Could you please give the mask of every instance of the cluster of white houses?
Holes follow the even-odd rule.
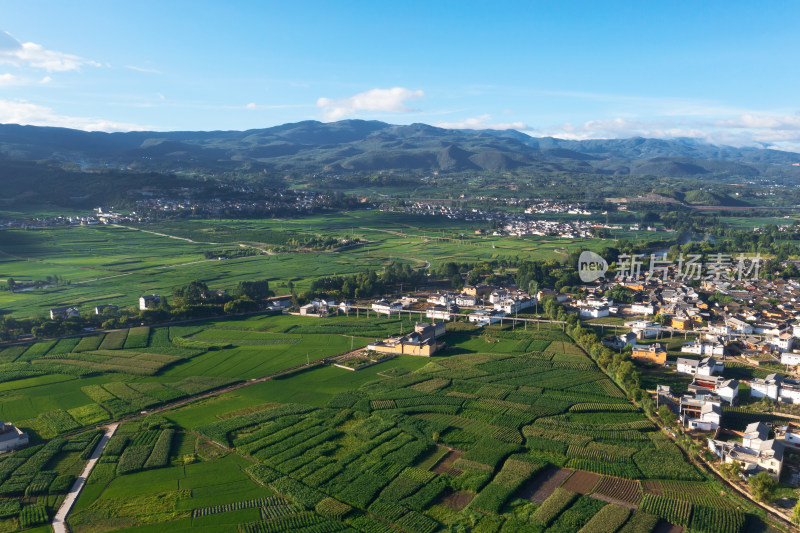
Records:
[[[750,381],[751,393],[751,397],[756,398],[763,398],[765,397],[777,402],[790,403],[800,403],[800,382],[786,378],[780,374],[775,373],[767,375],[765,378],[755,378]]]
[[[751,423],[742,433],[722,429],[722,405],[729,402],[720,391],[702,387],[696,387],[678,398],[672,395],[669,386],[658,386],[658,399],[678,408],[679,414],[678,419],[686,429],[715,433],[708,441],[708,448],[724,462],[739,462],[743,476],[748,477],[764,470],[775,479],[779,478],[783,464],[784,448],[787,446],[800,449],[800,431],[788,426],[779,427],[774,430],[775,436],[771,437],[770,427],[760,422]],[[741,442],[720,438],[724,433],[741,436]]]
[[[537,303],[537,298],[533,297],[522,291],[509,289],[503,289],[485,285],[473,286],[467,285],[462,293],[444,292],[438,292],[430,294],[427,299],[428,306],[425,310],[425,317],[433,320],[446,321],[453,320],[464,308],[475,310],[467,316],[468,320],[479,325],[487,325],[498,321],[503,317],[512,315],[520,311],[534,307]],[[382,299],[371,303],[371,309],[377,313],[389,316],[397,315],[414,304],[419,302],[417,298],[406,297],[392,301]]]

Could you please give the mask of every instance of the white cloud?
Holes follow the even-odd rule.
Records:
[[[59,72],[77,70],[84,66],[101,66],[97,62],[74,55],[46,49],[41,45],[31,42],[21,43],[8,33],[0,31],[0,63],[44,69],[49,72]]]
[[[264,106],[258,105],[253,102],[249,102],[245,107],[246,109],[251,110],[257,110],[264,109]]]
[[[103,119],[67,116],[58,114],[50,108],[21,100],[0,100],[0,123],[9,123],[29,125],[63,127],[91,131],[104,131],[108,132],[119,131],[137,131],[153,129],[136,124],[115,122]]]
[[[155,74],[162,74],[160,70],[155,69],[135,66],[131,65],[127,65],[125,68],[138,72],[142,73]]]
[[[327,98],[319,98],[316,105],[323,109],[323,113],[326,120],[337,120],[360,111],[387,112],[401,113],[415,111],[405,105],[405,101],[423,98],[424,92],[420,90],[412,90],[400,87],[396,87],[388,89],[374,89],[357,94],[349,98],[340,100],[334,100]]]
[[[738,147],[757,146],[800,152],[800,114],[786,115],[763,113],[748,113],[735,118],[714,120],[692,120],[680,119],[642,120],[622,118],[592,120],[576,125],[569,123],[524,131],[531,136],[550,136],[565,139],[577,140],[640,137],[669,139],[674,138],[693,138],[717,145],[726,145]]]
[[[0,87],[4,86],[15,85],[19,83],[19,78],[15,75],[8,73],[0,74]]]
[[[521,121],[506,123],[490,123],[491,117],[488,113],[480,116],[466,119],[459,122],[445,122],[434,124],[438,127],[449,129],[472,129],[507,130],[511,129],[520,130],[530,129],[528,125]]]
[[[49,76],[45,76],[38,82],[41,84],[47,84],[51,82],[52,82],[52,78]]]
[[[735,119],[725,120],[718,120],[714,122],[714,126],[726,128],[747,128],[777,130],[800,130],[800,112],[793,115],[770,115],[747,113]]]

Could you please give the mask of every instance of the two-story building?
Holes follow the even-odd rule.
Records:
[[[713,357],[707,357],[698,361],[698,360],[683,358],[678,358],[676,362],[676,368],[677,372],[691,375],[710,376],[723,373],[724,368],[724,364],[715,360]]]
[[[445,322],[431,324],[423,323],[417,323],[413,332],[403,336],[391,337],[382,341],[377,341],[367,346],[367,350],[372,350],[381,353],[387,353],[401,355],[411,355],[429,357],[445,345],[436,340],[444,335],[446,331]]]
[[[458,313],[458,308],[453,305],[434,305],[426,310],[426,318],[448,321],[452,320]]]
[[[478,299],[476,296],[463,293],[460,294],[455,297],[455,304],[461,307],[473,307],[477,305]]]
[[[662,333],[662,326],[658,323],[649,321],[641,320],[639,321],[633,321],[625,323],[624,326],[630,328],[636,335],[639,340],[656,338]]]
[[[755,378],[751,380],[750,385],[752,398],[761,398],[766,397],[777,402],[780,395],[780,390],[783,379],[781,374],[774,373],[768,375],[764,378]]]
[[[721,400],[718,395],[710,391],[699,394],[686,394],[682,395],[679,401],[679,419],[685,427],[692,430],[707,431],[714,431],[719,427],[722,413],[721,408]]]
[[[330,314],[331,310],[335,311],[335,303],[333,300],[313,299],[307,304],[300,307],[300,314],[303,316],[309,316],[326,317]]]
[[[756,422],[747,426],[743,434],[741,444],[733,441],[721,441],[713,439],[708,440],[709,449],[727,463],[738,462],[742,469],[742,473],[746,478],[765,470],[774,479],[779,479],[782,468],[784,453],[783,443],[769,438],[770,428],[761,422]]]
[[[732,379],[725,379],[720,376],[707,376],[695,374],[692,383],[689,384],[688,391],[696,396],[706,395],[712,393],[728,404],[733,405],[738,402],[738,396],[739,384],[738,380]]]
[[[631,355],[633,360],[646,361],[662,365],[666,364],[667,350],[659,342],[647,345],[638,345],[634,346]]]
[[[488,310],[484,309],[482,310],[478,310],[468,315],[467,316],[468,321],[479,326],[485,326],[500,322],[501,318],[505,316],[505,311]]]
[[[721,342],[708,341],[704,341],[698,338],[693,342],[684,344],[681,348],[681,352],[686,353],[690,353],[703,356],[723,356],[725,347]]]
[[[151,309],[159,306],[161,302],[161,296],[156,294],[152,294],[139,297],[139,309],[142,310]]]
[[[49,312],[51,320],[63,319],[80,316],[80,311],[75,307],[61,307],[57,308],[51,308]]]
[[[755,378],[751,380],[751,397],[756,398],[761,398],[766,397],[774,401],[785,403],[800,403],[800,382],[787,378],[780,374],[775,373],[767,375],[765,378]]]
[[[398,301],[390,302],[386,299],[382,299],[375,302],[371,306],[374,311],[379,314],[384,314],[388,316],[396,315],[400,313],[403,308],[402,302]]]
[[[693,325],[693,321],[691,317],[685,316],[676,316],[671,319],[671,327],[681,330],[691,330]]]

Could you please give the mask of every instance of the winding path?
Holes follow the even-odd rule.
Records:
[[[69,529],[66,523],[66,517],[83,489],[87,480],[105,447],[117,429],[119,423],[113,423],[108,426],[105,434],[98,443],[91,455],[86,465],[80,475],[75,481],[73,485],[56,514],[53,520],[52,525],[55,533],[68,533]]]

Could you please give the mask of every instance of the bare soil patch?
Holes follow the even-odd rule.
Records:
[[[456,477],[462,474],[464,471],[453,466],[453,463],[463,455],[463,451],[453,450],[444,456],[440,462],[436,464],[432,471],[438,474],[447,474]]]
[[[660,483],[657,481],[644,481],[644,489],[645,493],[654,495],[663,496],[663,492]]]
[[[549,466],[536,476],[522,488],[518,494],[520,498],[523,498],[539,504],[543,503],[573,472],[573,470],[558,468],[554,466]]]
[[[601,478],[600,475],[592,472],[582,471],[576,471],[564,484],[563,489],[573,492],[586,495],[592,493],[594,489],[598,484]]]
[[[459,511],[465,508],[471,501],[475,497],[474,493],[466,491],[459,491],[455,492],[447,491],[440,499],[439,503],[448,507],[456,511]]]
[[[672,524],[663,520],[660,520],[655,528],[654,527],[653,533],[683,533],[684,528],[680,526]]]

